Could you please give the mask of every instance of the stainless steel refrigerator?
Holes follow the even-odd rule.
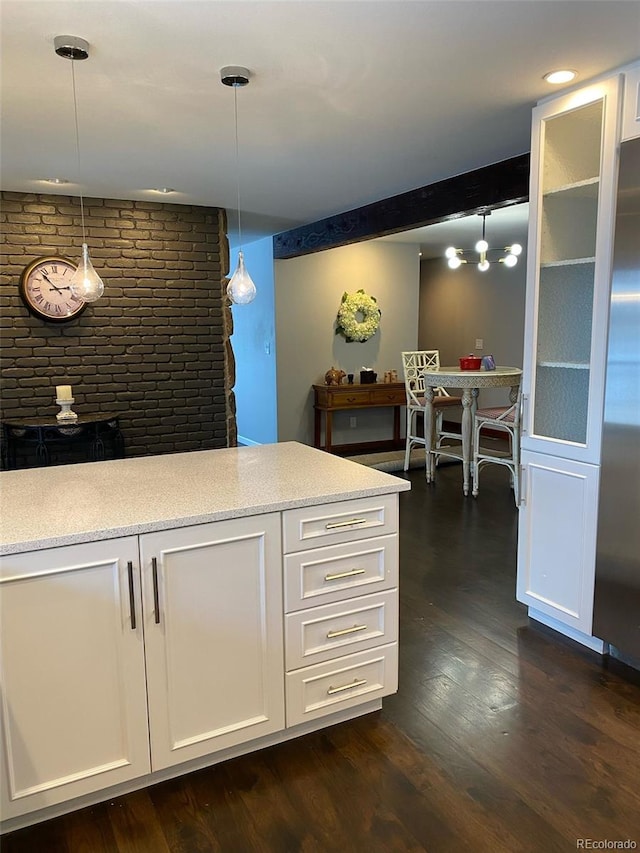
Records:
[[[593,634],[607,642],[612,655],[640,669],[640,137],[621,144],[610,311],[597,540]]]

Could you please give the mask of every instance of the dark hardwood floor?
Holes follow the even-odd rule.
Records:
[[[613,663],[606,665],[599,656],[528,622],[524,608],[514,600],[517,514],[503,467],[486,466],[478,499],[462,497],[460,466],[447,464],[439,469],[437,485],[426,486],[422,470],[409,472],[413,491],[401,495],[401,625],[399,693],[384,700],[382,711],[3,837],[2,853],[225,853],[316,851],[325,853],[387,853],[391,851],[545,853],[604,847],[600,842],[629,841],[640,847],[640,691],[635,672]]]

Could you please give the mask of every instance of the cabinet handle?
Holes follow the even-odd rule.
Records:
[[[351,526],[353,525],[366,523],[367,519],[365,518],[354,518],[346,521],[336,522],[331,522],[326,524],[325,526],[327,530]]]
[[[359,568],[339,573],[329,574],[325,576],[325,582],[331,581],[348,577],[359,575],[365,573],[365,568]]]
[[[133,562],[129,561],[127,562],[128,580],[129,600],[130,608],[130,614],[131,630],[136,630],[135,602],[134,591]]]
[[[353,682],[339,687],[334,687],[330,686],[327,691],[327,695],[331,695],[351,689],[355,687],[359,687],[364,685],[367,683],[367,679],[362,679],[358,680],[356,677]]]
[[[330,639],[357,632],[367,629],[367,625],[354,625],[353,627],[338,630],[330,631],[326,635],[328,639]]]
[[[526,500],[525,493],[526,495],[525,485],[526,467],[523,465],[520,466],[519,491],[518,502],[518,506],[522,506],[526,504]]]
[[[155,623],[159,625],[160,621],[159,598],[158,580],[157,559],[153,556],[152,561],[153,596],[155,617]]]
[[[526,415],[526,410],[525,405],[528,401],[528,395],[522,393],[521,397],[520,408],[520,429],[521,435],[527,434]]]

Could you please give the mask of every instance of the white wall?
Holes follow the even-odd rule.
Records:
[[[236,363],[236,382],[235,387],[238,442],[244,444],[277,442],[275,334],[274,329],[274,301],[273,240],[269,237],[243,247],[246,268],[257,287],[257,294],[253,302],[247,305],[232,306],[234,329],[231,341]],[[233,252],[231,260],[231,272],[236,268],[237,252]]]
[[[420,316],[418,340],[420,349],[439,349],[441,365],[458,365],[458,358],[468,354],[481,355],[492,354],[497,365],[522,367],[523,359],[526,265],[522,256],[517,266],[510,269],[501,264],[493,264],[487,273],[480,273],[474,264],[464,265],[457,270],[449,270],[444,258],[421,262],[420,285]],[[502,405],[506,403],[504,388],[480,392],[479,405]],[[476,350],[475,343],[478,338],[483,339],[483,350]]]
[[[333,366],[358,376],[361,366],[373,367],[381,381],[386,370],[396,369],[402,381],[401,351],[416,349],[418,337],[419,255],[416,245],[379,241],[367,241],[292,259],[275,261],[275,308],[277,349],[278,441],[295,440],[313,444],[313,400],[312,385],[324,383],[324,373]],[[360,287],[377,300],[382,312],[380,329],[373,338],[363,343],[347,343],[343,337],[335,334],[336,318],[343,292],[356,292]],[[392,438],[393,409],[389,408],[346,413],[334,418],[334,440],[336,444]],[[357,428],[349,428],[349,417],[357,416]]]

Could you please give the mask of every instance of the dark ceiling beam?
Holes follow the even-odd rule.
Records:
[[[337,247],[372,238],[400,232],[528,201],[530,154],[526,153],[470,172],[465,173],[343,213],[275,235],[273,239],[274,259],[286,259]]]

